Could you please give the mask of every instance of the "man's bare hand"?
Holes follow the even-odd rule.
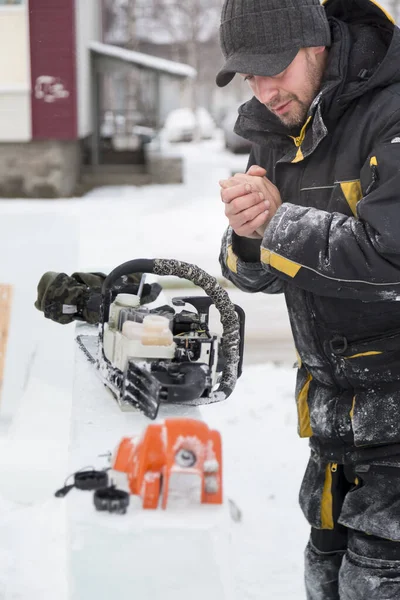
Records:
[[[237,235],[257,239],[261,239],[269,222],[282,202],[279,191],[274,184],[267,179],[265,169],[254,164],[245,175],[239,173],[228,179],[219,182],[221,189],[221,198],[225,205],[225,212],[230,225]]]

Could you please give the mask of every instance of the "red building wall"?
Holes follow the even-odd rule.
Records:
[[[29,0],[29,15],[32,93],[31,99],[32,115],[32,139],[43,139],[74,140],[78,138],[77,125],[77,100],[75,0]]]

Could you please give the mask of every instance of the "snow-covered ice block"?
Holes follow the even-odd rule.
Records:
[[[52,364],[47,366],[46,372],[42,358],[47,351],[51,355],[51,347],[46,348],[46,344],[58,344],[56,324],[45,322],[43,315],[34,306],[37,285],[44,271],[74,272],[77,268],[79,247],[79,223],[72,214],[63,215],[30,203],[13,203],[2,202],[0,206],[0,254],[3,260],[0,261],[0,283],[12,285],[13,290],[10,327],[5,360],[4,380],[1,392],[0,419],[9,422],[15,417],[20,407],[20,401],[29,386],[31,376],[53,383],[53,369],[63,362],[63,344],[53,350]]]
[[[142,510],[133,502],[125,515],[118,515],[96,512],[93,504],[92,493],[72,491],[68,500],[70,551],[70,600],[108,600],[115,597],[119,600],[145,599],[164,600],[230,600],[234,597],[231,585],[229,563],[229,542],[230,518],[226,506],[201,506],[197,508],[179,510]]]
[[[129,508],[124,516],[95,511],[92,493],[73,489],[66,498],[67,516],[70,600],[107,600],[115,596],[120,600],[145,599],[165,600],[234,600],[230,563],[230,536],[232,524],[227,501],[221,506],[204,505],[151,510],[142,510],[139,498],[132,496]],[[122,412],[109,391],[101,382],[92,366],[77,347],[76,354],[70,449],[70,473],[86,467],[102,468],[107,465],[106,453],[115,450],[122,437],[140,434],[151,422],[144,415],[134,412]],[[202,419],[198,407],[163,407],[159,410],[159,421],[169,417],[186,417]],[[78,333],[87,333],[88,327],[78,327]]]

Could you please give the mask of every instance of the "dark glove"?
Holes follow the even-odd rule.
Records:
[[[101,298],[101,288],[106,275],[102,273],[74,273],[71,277],[64,273],[46,272],[40,279],[37,290],[38,294],[35,307],[44,313],[45,317],[61,324],[67,324],[77,320],[85,321],[90,324],[99,323]],[[123,276],[113,284],[113,290],[117,293],[122,290],[126,293],[137,293],[141,277],[141,273],[128,276]],[[161,290],[161,285],[155,284],[144,284],[141,299],[141,304],[149,303],[157,298]]]

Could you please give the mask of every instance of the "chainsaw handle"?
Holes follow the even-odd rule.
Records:
[[[134,260],[128,261],[118,266],[110,272],[103,282],[101,295],[102,295],[101,301],[100,322],[102,325],[102,331],[104,328],[104,323],[109,319],[109,310],[112,299],[112,286],[117,280],[123,276],[126,276],[137,273],[153,273],[154,265],[155,261],[151,259],[136,259]]]
[[[113,283],[121,277],[125,275],[130,275],[136,273],[153,273],[154,265],[156,260],[148,259],[135,259],[124,263],[112,270],[103,282],[102,291],[103,296],[110,290]]]
[[[176,276],[191,281],[196,285],[202,288],[211,299],[219,312],[223,331],[223,350],[226,361],[217,390],[213,391],[214,401],[225,399],[231,394],[235,386],[241,365],[241,359],[243,352],[244,328],[244,313],[240,314],[240,320],[235,306],[231,301],[228,294],[218,283],[216,279],[195,265],[171,259],[136,259],[124,263],[114,269],[106,278],[103,283],[102,290],[101,321],[103,333],[105,322],[108,318],[111,301],[111,287],[115,280],[123,276],[139,272],[144,273],[150,273],[162,276]]]

